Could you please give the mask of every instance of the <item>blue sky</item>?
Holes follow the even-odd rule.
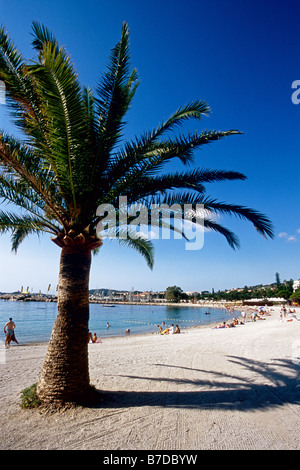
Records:
[[[143,258],[130,249],[120,248],[116,241],[106,241],[97,257],[93,259],[90,288],[104,287],[120,289],[161,290],[175,284],[188,291],[214,290],[273,282],[277,271],[282,279],[300,279],[300,263],[299,176],[300,172],[299,145],[300,104],[292,103],[292,83],[300,78],[300,4],[298,0],[212,0],[208,2],[203,0],[150,0],[143,2],[136,0],[95,0],[77,1],[0,0],[1,21],[25,57],[34,58],[30,35],[32,21],[37,20],[48,26],[73,57],[82,84],[95,87],[107,63],[110,50],[119,39],[123,20],[127,21],[130,29],[132,65],[137,68],[141,82],[131,110],[128,114],[125,139],[151,129],[181,106],[195,99],[205,99],[212,109],[212,114],[201,122],[191,122],[185,130],[215,129],[219,130],[238,129],[244,133],[215,143],[196,153],[196,164],[205,168],[231,169],[245,173],[247,181],[207,185],[207,194],[224,201],[246,205],[264,213],[273,221],[275,240],[264,240],[249,223],[232,218],[220,219],[239,236],[241,248],[233,252],[221,235],[205,232],[204,247],[198,251],[186,251],[183,240],[155,240],[155,265],[153,271],[149,270]],[[56,287],[58,277],[59,249],[46,236],[25,239],[16,256],[11,253],[9,235],[0,237],[0,291],[13,291],[28,286],[35,291],[46,291],[49,284]],[[14,133],[4,105],[0,105],[0,127]]]

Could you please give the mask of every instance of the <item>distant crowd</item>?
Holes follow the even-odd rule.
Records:
[[[254,309],[249,307],[250,312],[241,311],[241,320],[234,318],[228,322],[224,321],[219,325],[218,325],[213,328],[230,328],[234,327],[238,325],[244,325],[247,321],[251,322],[255,322],[259,320],[266,320],[266,316],[271,316],[271,311],[274,309],[270,308],[270,309],[265,307],[255,308]],[[285,320],[287,321],[291,321],[295,320],[300,321],[297,317],[295,309],[286,309],[286,307],[282,307],[280,311],[280,317],[281,321]],[[292,318],[287,319],[289,313],[292,315]]]

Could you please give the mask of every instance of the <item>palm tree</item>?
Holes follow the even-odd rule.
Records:
[[[0,231],[12,231],[12,248],[15,252],[24,238],[33,233],[45,232],[52,235],[52,240],[61,250],[58,296],[58,315],[55,322],[37,389],[39,399],[45,403],[60,403],[77,400],[90,388],[88,362],[89,281],[92,251],[98,251],[103,242],[96,229],[102,217],[97,214],[97,206],[110,203],[116,207],[120,195],[126,196],[129,204],[143,204],[149,207],[153,204],[202,204],[206,211],[204,226],[222,234],[233,248],[238,247],[238,240],[234,233],[219,224],[210,215],[214,213],[234,214],[251,222],[262,235],[272,238],[272,228],[269,219],[257,211],[242,206],[222,203],[205,196],[204,183],[216,181],[246,179],[242,173],[230,171],[196,169],[172,173],[163,172],[164,165],[176,158],[185,165],[192,163],[195,150],[208,143],[240,132],[234,130],[222,131],[205,131],[184,136],[170,136],[170,131],[191,118],[199,120],[211,110],[204,101],[194,101],[181,108],[156,128],[131,142],[122,143],[124,117],[131,104],[139,82],[136,70],[130,70],[129,55],[129,33],[127,24],[123,24],[121,38],[111,52],[107,70],[95,91],[81,86],[71,58],[49,30],[41,24],[33,22],[33,44],[37,55],[36,62],[26,62],[2,26],[0,33],[0,79],[6,83],[6,101],[21,137],[17,139],[0,130],[0,198],[15,207],[16,211],[0,211]],[[125,237],[120,224],[116,222],[118,241],[139,251],[145,258],[149,266],[153,266],[153,245],[143,236]],[[161,218],[158,225],[163,226]]]

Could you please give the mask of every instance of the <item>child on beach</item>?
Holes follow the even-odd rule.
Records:
[[[94,333],[92,339],[92,343],[96,343],[98,338],[97,337],[96,333]]]

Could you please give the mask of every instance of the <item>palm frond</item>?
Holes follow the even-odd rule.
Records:
[[[28,135],[34,135],[36,141],[42,149],[48,145],[45,134],[45,125],[42,114],[40,110],[40,99],[37,93],[33,82],[31,78],[27,73],[27,64],[24,60],[21,53],[17,49],[5,29],[1,26],[0,31],[0,79],[4,81],[6,90],[6,103],[12,114],[15,124],[24,132]]]
[[[57,41],[52,32],[44,25],[36,21],[33,21],[32,26],[32,37],[33,35],[32,45],[37,51],[42,52],[45,43],[51,43],[53,47],[57,44]]]
[[[26,191],[26,198],[34,198],[36,204],[41,204],[53,213],[60,222],[64,225],[62,218],[62,210],[57,203],[60,201],[52,176],[47,169],[44,169],[39,158],[35,155],[31,149],[18,141],[18,140],[8,136],[0,135],[0,167],[2,166],[4,172],[10,174],[19,180],[19,190]],[[14,185],[15,190],[17,190],[16,181],[6,179],[6,187]],[[4,178],[3,173],[1,178]],[[15,198],[14,203],[17,203]]]
[[[234,233],[225,227],[218,223],[208,218],[204,218],[204,227],[212,231],[214,231],[224,236],[226,239],[229,245],[232,249],[235,249],[240,248],[240,243],[238,238],[235,233]]]
[[[1,174],[0,177],[0,199],[11,204],[23,209],[28,213],[36,217],[47,227],[54,232],[59,232],[59,227],[51,219],[50,215],[51,211],[41,199],[37,197],[36,193],[31,190],[23,181],[14,179],[9,176]]]
[[[104,75],[97,89],[97,109],[99,132],[101,147],[100,146],[101,153],[100,157],[106,161],[111,151],[119,140],[124,123],[123,119],[129,107],[138,85],[137,74],[135,70],[130,73],[129,69],[130,65],[129,46],[129,32],[127,24],[123,23],[121,38],[114,48],[111,53],[108,70]]]
[[[204,183],[211,182],[242,180],[246,179],[245,175],[235,171],[215,170],[196,169],[188,172],[180,172],[170,173],[153,177],[142,177],[130,188],[128,188],[127,194],[128,202],[130,203],[139,199],[141,200],[151,195],[153,195],[159,192],[164,193],[171,190],[180,189],[188,189],[199,193],[204,194],[205,190]]]
[[[20,244],[28,234],[35,233],[45,232],[50,233],[55,233],[41,221],[39,217],[30,216],[26,215],[17,215],[13,213],[9,212],[0,211],[0,233],[4,233],[10,231],[12,232],[12,250],[16,251]]]
[[[94,94],[90,88],[81,86],[73,63],[65,48],[60,45],[50,30],[38,22],[33,22],[33,44],[38,60],[29,64],[15,46],[4,27],[0,28],[0,80],[5,81],[8,106],[12,113],[16,124],[26,136],[23,143],[0,132],[0,200],[12,203],[21,210],[21,215],[0,212],[0,231],[13,230],[12,243],[15,250],[28,234],[43,231],[55,234],[57,243],[60,247],[71,233],[74,243],[85,243],[90,250],[100,246],[101,240],[96,237],[96,227],[101,218],[97,214],[98,204],[111,204],[116,207],[120,196],[124,194],[133,210],[124,227],[118,219],[122,214],[122,207],[116,210],[117,219],[115,229],[120,242],[136,249],[145,257],[149,266],[153,267],[153,245],[138,232],[133,237],[131,231],[136,221],[134,209],[144,205],[148,214],[148,226],[151,221],[151,206],[165,206],[155,223],[158,228],[166,228],[184,234],[182,228],[175,223],[185,215],[185,208],[189,207],[192,222],[200,223],[196,213],[200,206],[204,226],[223,235],[234,249],[238,246],[238,239],[231,231],[214,221],[212,214],[224,214],[233,215],[251,222],[261,235],[273,238],[272,224],[266,216],[255,210],[235,204],[227,204],[205,196],[206,183],[247,179],[245,175],[234,171],[197,169],[164,174],[165,165],[177,158],[184,166],[194,163],[200,149],[210,143],[241,132],[234,129],[226,131],[208,130],[187,134],[174,134],[178,127],[191,120],[200,120],[211,111],[205,101],[195,100],[180,108],[155,128],[130,142],[120,145],[126,115],[139,84],[137,70],[131,69],[128,25],[124,22],[120,40],[111,52],[107,69]]]
[[[112,51],[107,70],[97,88],[95,97],[93,97],[93,120],[89,127],[93,129],[91,141],[91,145],[93,157],[90,161],[90,170],[87,180],[90,190],[85,197],[93,203],[100,198],[99,191],[103,192],[107,186],[107,167],[113,154],[114,148],[121,138],[123,129],[125,123],[124,119],[139,84],[137,73],[135,69],[130,73],[129,40],[129,32],[127,24],[123,23],[121,38]]]
[[[209,106],[204,101],[196,100],[183,107],[180,108],[165,121],[150,132],[146,133],[131,143],[127,142],[123,151],[121,150],[112,161],[112,165],[113,169],[118,166],[118,162],[125,170],[131,166],[143,159],[161,152],[161,150],[165,151],[164,141],[159,140],[162,136],[176,127],[182,125],[184,121],[192,119],[201,119],[203,115],[207,115],[210,111]],[[169,141],[169,140],[166,141],[166,145]]]
[[[51,146],[51,151],[46,155],[58,179],[66,200],[74,206],[76,213],[77,201],[82,192],[83,178],[86,172],[84,158],[86,154],[87,132],[86,123],[83,119],[84,109],[81,89],[76,72],[70,58],[63,47],[58,48],[58,44],[52,41],[43,43],[43,48],[40,43],[39,63],[28,67],[28,71],[34,78],[37,88],[44,98],[42,110],[47,122],[47,133]]]
[[[82,93],[82,97],[84,114],[84,118],[86,121],[89,132],[88,136],[90,140],[90,148],[94,156],[97,152],[98,144],[98,139],[97,126],[95,118],[96,114],[95,103],[95,99],[92,90],[88,87],[84,87]]]
[[[140,178],[147,176],[153,176],[162,169],[165,164],[174,158],[178,158],[185,164],[193,161],[193,156],[196,150],[202,146],[230,135],[241,134],[236,130],[232,130],[223,132],[214,130],[212,131],[203,131],[199,136],[197,133],[183,137],[176,137],[173,141],[169,140],[153,144],[145,151],[144,146],[146,143],[140,142],[141,146],[139,150],[134,146],[127,145],[127,152],[122,152],[122,157],[115,162],[106,176],[107,179],[110,183],[110,188],[107,192],[112,201],[116,194],[123,194],[131,187],[137,184]]]
[[[39,236],[39,232],[37,231],[33,228],[25,226],[16,226],[14,230],[13,231],[11,238],[12,247],[11,247],[13,252],[17,253],[18,249],[20,245],[24,240],[27,236],[33,233],[37,233]]]
[[[137,237],[137,236],[132,237],[132,239],[130,236],[126,238],[118,238],[120,245],[126,246],[132,248],[142,255],[146,261],[150,269],[153,269],[154,263],[154,248],[152,242],[148,240],[142,236]]]
[[[259,233],[265,237],[273,238],[274,237],[272,224],[266,216],[260,212],[250,208],[241,205],[219,202],[214,199],[207,198],[202,201],[205,208],[207,208],[211,211],[220,214],[220,213],[237,216],[238,218],[245,219],[251,222]]]

